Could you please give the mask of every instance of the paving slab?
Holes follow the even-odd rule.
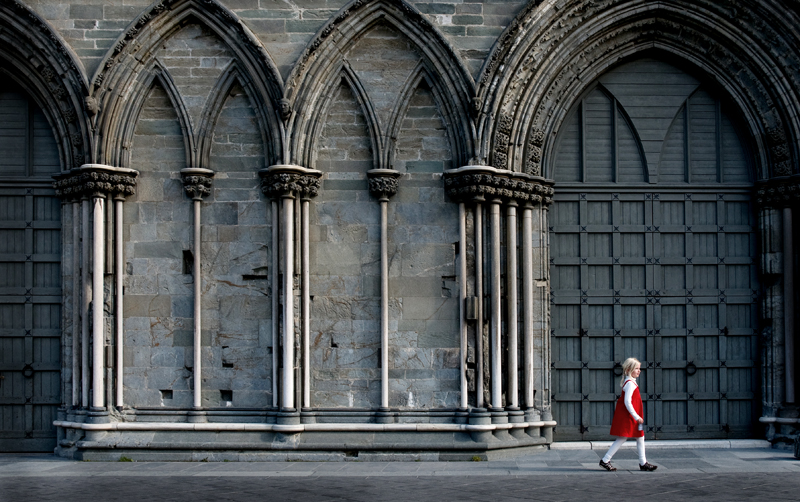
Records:
[[[572,500],[610,500],[619,498],[620,490],[635,485],[638,493],[651,500],[700,500],[706,501],[755,500],[796,500],[800,489],[800,462],[788,450],[758,449],[648,448],[648,461],[660,466],[656,472],[640,472],[635,450],[621,450],[613,459],[617,472],[606,472],[597,465],[605,451],[556,449],[509,459],[474,462],[384,462],[85,462],[65,460],[46,455],[24,455],[0,454],[0,502],[14,502],[107,499],[110,492],[118,501],[229,500],[341,501],[448,500],[469,501],[486,499],[545,501]]]

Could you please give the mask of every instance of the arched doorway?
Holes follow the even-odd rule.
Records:
[[[61,163],[52,129],[40,107],[21,87],[13,83],[4,73],[4,82],[0,89],[0,451],[48,451],[55,447],[56,434],[53,425],[61,398],[60,382],[61,358],[61,208],[52,188],[52,175],[59,172]]]
[[[647,437],[661,439],[750,437],[756,417],[756,306],[755,225],[750,195],[753,169],[747,141],[736,126],[739,113],[726,102],[722,92],[669,62],[648,57],[624,63],[595,80],[574,106],[558,133],[548,175],[556,180],[556,195],[550,223],[551,236],[553,405],[558,440],[607,439],[619,386],[620,362],[631,356],[643,361],[640,386],[645,404]]]

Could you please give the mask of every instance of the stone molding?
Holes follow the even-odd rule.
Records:
[[[245,90],[252,102],[261,134],[267,162],[276,162],[283,139],[278,111],[280,100],[283,96],[283,80],[262,43],[238,17],[235,13],[215,0],[160,0],[147,7],[119,37],[104,57],[91,81],[89,95],[95,109],[94,126],[96,138],[93,144],[96,161],[116,165],[130,165],[130,153],[136,122],[128,118],[137,116],[150,92],[154,78],[158,78],[174,101],[179,94],[171,91],[169,72],[159,64],[156,56],[163,45],[188,18],[214,32],[229,48],[234,60],[227,72],[227,77],[219,80],[205,105],[200,123],[194,124],[182,115],[180,103],[176,106],[187,146],[187,165],[207,165],[215,125],[233,81],[238,82]],[[127,99],[118,99],[123,94]]]
[[[784,55],[797,54],[798,47],[791,23],[795,17],[780,14],[787,7],[774,0],[760,2],[699,0],[695,2],[640,0],[607,0],[592,2],[561,0],[555,2],[533,2],[519,14],[500,37],[478,80],[477,96],[483,101],[482,113],[490,119],[482,123],[482,148],[489,156],[488,162],[501,169],[516,169],[518,165],[529,174],[540,175],[554,147],[552,131],[558,130],[575,96],[579,96],[586,85],[621,59],[654,48],[692,61],[723,85],[744,114],[757,147],[760,171],[756,177],[766,178],[772,175],[789,175],[797,169],[797,151],[792,146],[800,135],[800,98],[796,89],[800,88],[800,71],[795,59]],[[732,29],[720,31],[712,27],[730,25]],[[756,59],[752,54],[762,54],[764,59]]]
[[[343,77],[361,102],[373,142],[374,168],[391,168],[395,141],[403,125],[402,117],[413,94],[414,86],[421,78],[427,80],[436,96],[447,127],[454,163],[462,164],[475,155],[476,141],[472,110],[472,99],[475,93],[473,80],[462,59],[441,31],[412,5],[403,0],[353,0],[346,5],[325,24],[309,43],[287,78],[285,91],[286,109],[291,111],[285,126],[288,152],[283,161],[313,166],[315,162],[316,143],[324,127],[326,115],[315,111],[325,110],[330,98],[329,89],[335,88]],[[374,108],[357,72],[350,70],[346,57],[351,47],[377,23],[383,23],[402,33],[413,45],[419,56],[419,65],[400,91],[391,117],[385,122],[377,120],[371,112]]]
[[[64,200],[72,201],[87,197],[100,197],[113,196],[117,198],[123,198],[135,194],[136,180],[139,172],[133,169],[121,168],[98,164],[85,164],[79,168],[53,176],[57,180],[52,184],[56,192],[56,196]]]
[[[275,199],[285,197],[291,197],[310,198],[318,195],[321,185],[320,179],[322,175],[321,171],[310,169],[295,165],[278,164],[259,171],[261,179],[261,190],[267,197]]]
[[[755,199],[758,207],[771,207],[778,208],[794,206],[800,204],[800,175],[793,175],[795,176],[773,178],[768,180],[757,182],[755,188]]]
[[[553,181],[523,173],[499,169],[489,166],[466,166],[456,169],[445,171],[444,176],[445,189],[449,197],[458,201],[477,201],[499,199],[507,203],[524,203],[541,204],[545,207],[551,205],[554,192]]]
[[[208,169],[198,168],[186,168],[181,170],[181,175],[185,193],[193,200],[200,200],[211,193],[212,179],[214,175],[214,171]]]
[[[90,160],[90,135],[85,98],[88,86],[79,60],[59,33],[37,13],[18,0],[9,0],[0,4],[0,57],[4,62],[4,67],[13,80],[26,89],[42,108],[50,123],[56,136],[63,169],[74,169]]]
[[[399,188],[399,179],[402,174],[398,171],[390,169],[373,169],[366,172],[369,179],[369,189],[371,193],[381,201],[388,201],[390,197],[394,196],[397,192]]]

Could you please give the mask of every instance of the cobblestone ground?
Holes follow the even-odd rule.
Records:
[[[242,463],[79,462],[60,459],[47,455],[0,455],[0,502],[97,500],[122,501],[178,501],[182,500],[253,501],[361,501],[528,500],[554,501],[567,500],[612,500],[626,498],[657,500],[798,500],[800,496],[800,462],[787,451],[767,449],[672,449],[648,452],[648,460],[660,466],[657,471],[649,473],[638,471],[635,451],[621,450],[612,462],[620,469],[614,474],[603,471],[597,466],[602,450],[551,451],[514,459],[483,462],[343,462]]]

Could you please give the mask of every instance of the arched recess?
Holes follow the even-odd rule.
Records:
[[[27,91],[43,111],[56,137],[62,170],[68,170],[90,161],[90,138],[87,117],[84,111],[84,102],[88,87],[82,66],[62,38],[37,14],[17,0],[0,4],[0,65],[4,70],[4,77],[14,80]]]
[[[150,72],[157,67],[156,55],[159,45],[189,24],[196,23],[207,27],[227,45],[234,57],[240,82],[247,90],[254,103],[262,136],[265,140],[266,164],[277,162],[282,142],[282,127],[277,112],[282,93],[282,81],[276,68],[263,46],[246,26],[229,10],[214,0],[166,0],[153,3],[129,26],[103,60],[91,82],[90,91],[99,104],[100,110],[96,124],[95,155],[98,163],[125,167],[129,161],[125,151],[130,148],[133,130],[127,123],[128,118],[136,114],[135,106],[145,99],[139,95],[148,93],[152,76]]]
[[[342,62],[335,74],[339,74],[339,82],[349,88],[360,107],[360,111],[365,117],[371,143],[373,158],[373,168],[382,167],[381,161],[386,157],[386,150],[385,139],[381,133],[379,124],[374,107],[371,102],[367,93],[359,79],[346,62]],[[321,103],[324,103],[318,116],[323,120],[317,120],[313,122],[311,138],[320,138],[325,129],[326,123],[324,119],[328,117],[328,113],[334,97],[340,88],[335,80],[322,96]],[[308,157],[309,165],[316,165],[316,152],[315,148]]]
[[[725,99],[725,91],[687,68],[656,57],[663,52],[649,52],[612,68],[594,81],[572,106],[558,132],[553,155],[546,157],[547,172],[556,180],[556,192],[548,221],[550,240],[552,383],[553,415],[559,423],[558,439],[597,439],[608,433],[619,387],[613,372],[626,357],[638,357],[644,370],[638,382],[645,403],[646,437],[659,439],[752,437],[757,419],[758,303],[759,288],[756,260],[756,220],[751,199],[753,163],[747,136],[736,131],[741,112]]]
[[[232,90],[237,84],[243,88],[254,110],[257,114],[259,109],[253,95],[257,91],[253,83],[234,60],[225,70],[222,76],[212,90],[208,100],[203,109],[202,116],[198,125],[195,138],[196,148],[193,158],[194,165],[201,166],[209,166],[215,128],[219,117]],[[267,146],[270,142],[265,135],[266,131],[261,127],[261,140],[265,150],[268,151]]]
[[[741,110],[755,143],[758,178],[790,174],[797,171],[800,99],[800,72],[785,55],[797,54],[799,49],[796,35],[797,15],[771,0],[755,4],[738,0],[722,3],[705,0],[688,4],[683,2],[643,0],[629,1],[614,0],[590,3],[573,0],[560,0],[556,9],[537,1],[521,13],[500,38],[483,68],[478,87],[478,97],[484,100],[480,124],[481,154],[492,166],[537,174],[542,173],[542,161],[553,148],[553,141],[574,99],[586,84],[620,61],[647,50],[657,49],[698,67],[721,86]]]
[[[474,128],[469,116],[470,104],[474,91],[474,83],[465,66],[449,43],[417,10],[402,0],[353,0],[321,29],[309,44],[287,80],[285,96],[291,105],[293,111],[287,122],[288,154],[287,162],[313,166],[315,134],[325,119],[325,114],[305,112],[320,109],[324,105],[330,88],[335,86],[348,50],[372,29],[382,23],[397,30],[410,40],[421,57],[420,63],[424,68],[437,98],[440,110],[448,127],[455,159],[459,165],[465,165],[474,154]],[[381,136],[390,137],[391,131],[384,131]]]
[[[130,138],[129,145],[132,141],[139,117],[144,105],[154,86],[159,85],[164,89],[179,120],[184,139],[186,160],[193,165],[198,165],[193,163],[197,151],[195,145],[196,141],[191,121],[184,102],[169,72],[160,62],[156,61],[152,68],[142,75],[143,79],[142,91],[135,94],[133,102],[124,110],[128,114],[122,124],[123,128],[122,137]],[[130,146],[123,150],[122,165],[130,166]]]

